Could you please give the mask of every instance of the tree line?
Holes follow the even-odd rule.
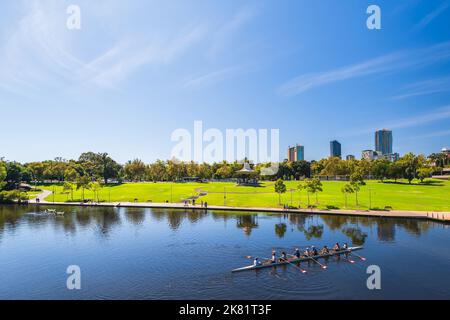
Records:
[[[21,182],[43,183],[48,182],[71,183],[82,189],[86,188],[93,183],[103,184],[112,183],[147,181],[178,181],[186,177],[195,177],[202,180],[240,178],[239,170],[243,168],[242,162],[199,163],[191,162],[182,162],[174,160],[158,160],[148,165],[139,159],[130,160],[124,164],[119,163],[106,153],[85,152],[80,155],[78,159],[67,160],[60,158],[45,161],[25,163],[0,159],[0,187],[1,197],[5,198],[5,190],[9,191],[17,189]],[[449,157],[445,154],[433,154],[428,157],[409,153],[394,162],[383,159],[373,161],[361,160],[344,160],[333,157],[311,162],[303,161],[290,162],[286,160],[278,164],[279,170],[272,176],[261,176],[261,170],[270,166],[270,163],[250,164],[254,172],[253,176],[262,180],[302,180],[314,177],[344,176],[351,180],[351,177],[360,176],[365,179],[370,178],[382,180],[387,179],[406,179],[410,183],[417,178],[422,182],[433,173],[449,165]],[[11,198],[18,194],[10,193]]]

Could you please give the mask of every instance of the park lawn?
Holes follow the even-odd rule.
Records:
[[[125,202],[132,202],[136,200],[140,202],[172,202],[177,203],[196,195],[200,192],[207,192],[205,196],[200,197],[197,201],[206,201],[210,205],[221,205],[245,207],[280,207],[279,196],[274,191],[274,182],[261,182],[261,187],[249,187],[237,186],[231,182],[191,183],[180,183],[160,182],[156,183],[147,182],[143,183],[129,183],[103,187],[99,193],[100,201]],[[341,190],[345,182],[323,181],[323,191],[317,195],[318,202],[317,207],[323,209],[331,208],[348,209],[369,209],[369,194],[371,194],[371,209],[390,207],[394,210],[439,211],[450,211],[450,181],[430,180],[428,184],[419,184],[415,182],[410,185],[403,181],[397,183],[389,182],[367,181],[358,194],[359,206],[356,206],[355,194],[348,195],[347,208],[345,204],[345,198]],[[287,192],[281,195],[281,203],[304,208],[308,205],[306,191],[297,191],[298,181],[286,181]],[[70,195],[62,192],[62,186],[58,185],[39,186],[40,189],[55,190],[54,201],[59,202],[71,201]],[[81,202],[81,190],[75,190],[74,195],[74,202]],[[85,199],[94,199],[93,191],[85,190]],[[310,205],[316,205],[315,195],[310,195]],[[45,200],[53,202],[53,194]],[[226,191],[226,199],[223,198]]]

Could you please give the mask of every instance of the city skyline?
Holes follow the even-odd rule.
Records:
[[[432,153],[450,145],[450,38],[448,1],[376,1],[382,12],[382,30],[369,30],[366,25],[368,3],[338,3],[328,0],[313,2],[288,0],[275,4],[268,1],[229,2],[225,3],[173,1],[170,5],[164,2],[76,1],[81,9],[81,30],[68,30],[66,26],[68,1],[45,0],[6,2],[0,4],[4,17],[0,22],[3,32],[0,36],[0,111],[4,120],[1,127],[0,157],[23,162],[46,160],[58,157],[73,159],[84,151],[106,152],[122,163],[137,157],[146,162],[169,158],[172,147],[171,134],[179,128],[193,130],[194,121],[202,120],[206,128],[229,129],[280,129],[280,160],[284,159],[286,146],[298,141],[305,147],[305,160],[321,159],[330,155],[327,146],[331,138],[343,142],[341,155],[359,155],[362,149],[372,149],[373,131],[385,127],[395,131],[396,152]]]

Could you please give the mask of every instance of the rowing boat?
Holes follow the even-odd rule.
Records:
[[[348,249],[335,252],[331,252],[327,254],[318,255],[309,257],[302,257],[295,259],[289,260],[287,263],[287,261],[272,263],[264,263],[260,265],[252,265],[235,269],[231,271],[234,272],[238,272],[258,269],[271,267],[285,265],[292,263],[301,262],[310,260],[323,258],[333,256],[351,253],[352,251],[356,251],[364,248],[362,246],[359,246],[355,247],[349,247]]]

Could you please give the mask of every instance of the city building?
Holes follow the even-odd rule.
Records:
[[[364,160],[377,160],[379,157],[379,153],[377,151],[371,150],[365,150],[361,152],[363,153],[362,154],[361,158]]]
[[[393,152],[393,142],[392,131],[384,129],[375,132],[375,151],[382,155],[388,154],[392,154]]]
[[[392,162],[398,161],[400,157],[399,153],[389,153],[391,154],[386,154],[381,156],[388,160]]]
[[[296,146],[288,148],[288,161],[290,161],[292,162],[304,160],[304,146],[298,145],[296,145]]]
[[[330,142],[330,157],[337,157],[341,158],[341,145],[338,141],[334,140]]]
[[[351,160],[355,160],[357,158],[353,155],[347,155],[346,158],[347,161]]]

